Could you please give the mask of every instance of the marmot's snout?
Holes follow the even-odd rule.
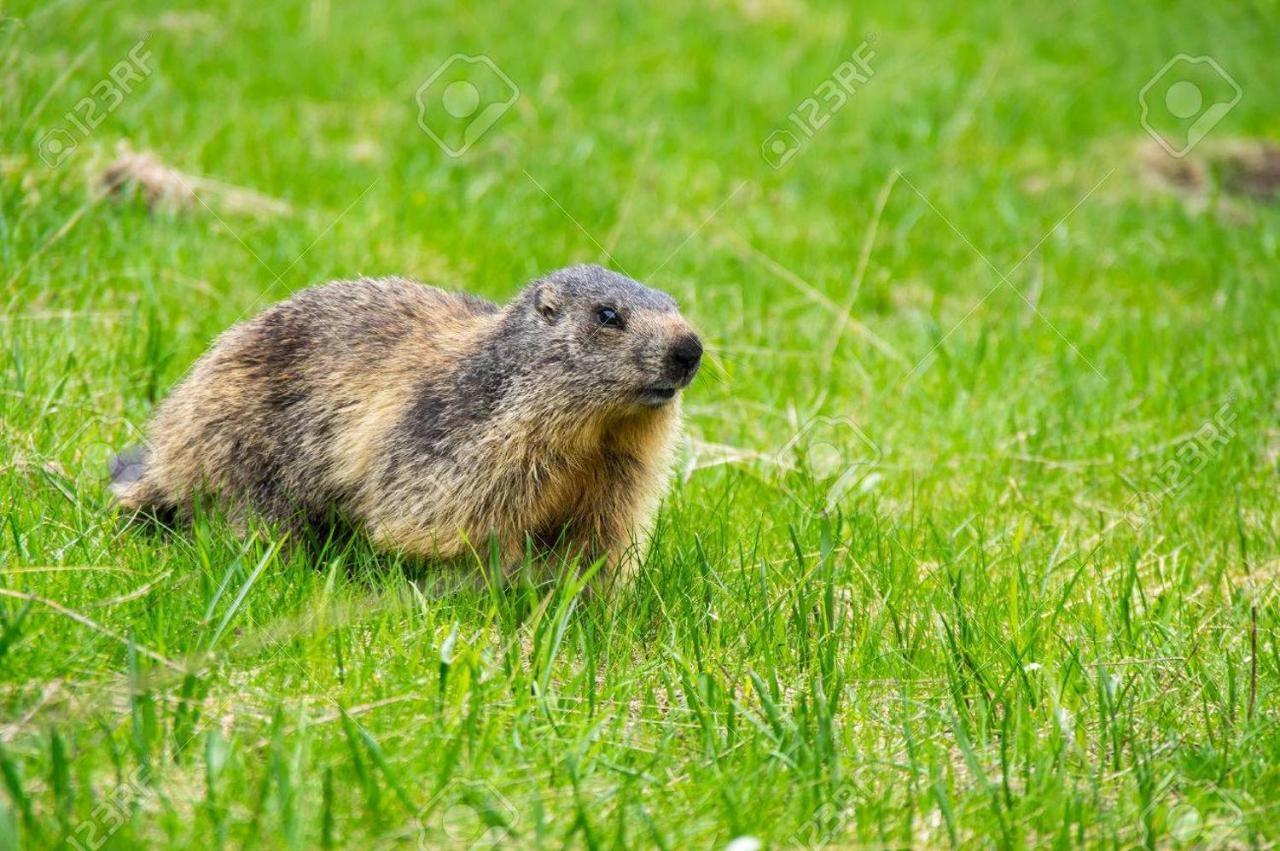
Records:
[[[667,360],[669,377],[681,387],[688,386],[691,382],[699,369],[703,352],[702,343],[696,334],[689,332],[677,338],[669,350]]]
[[[678,392],[689,386],[699,370],[703,352],[702,341],[678,316],[666,329],[671,338],[659,348],[653,361],[655,381],[642,389],[640,401],[646,406],[660,407],[673,400]]]

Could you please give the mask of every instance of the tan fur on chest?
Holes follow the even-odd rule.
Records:
[[[678,406],[607,422],[588,422],[571,428],[562,423],[527,423],[522,429],[509,426],[506,439],[495,439],[504,429],[491,427],[485,441],[478,443],[461,463],[456,459],[442,469],[443,480],[417,483],[423,489],[419,499],[405,501],[416,509],[379,523],[371,530],[376,538],[410,552],[445,558],[482,555],[493,535],[506,561],[517,560],[528,544],[560,545],[567,555],[615,554],[635,542],[628,536],[643,536],[647,530],[633,528],[636,519],[650,513],[659,496],[670,465],[670,441],[678,425]],[[461,513],[437,510],[442,506],[466,506]],[[447,494],[465,493],[466,500],[444,499]]]

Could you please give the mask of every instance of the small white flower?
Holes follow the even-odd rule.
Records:
[[[1058,725],[1064,736],[1072,737],[1074,729],[1074,721],[1071,712],[1061,706],[1055,709],[1055,714]]]
[[[751,836],[740,836],[730,841],[724,851],[758,851],[762,847],[762,843],[758,838]]]

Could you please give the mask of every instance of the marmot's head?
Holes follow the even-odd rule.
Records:
[[[621,410],[629,408],[660,408],[672,402],[699,370],[703,349],[701,341],[680,314],[676,302],[668,295],[598,266],[582,265],[564,268],[530,284],[507,308],[506,327],[518,333],[539,383],[552,382],[565,402],[594,410]]]

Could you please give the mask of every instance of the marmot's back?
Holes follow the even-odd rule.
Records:
[[[478,318],[500,312],[497,305],[471,295],[448,292],[400,277],[340,281],[301,291],[227,333],[227,343],[243,342],[245,355],[259,354],[264,360],[305,365],[305,355],[321,347],[326,356],[377,355],[409,339],[429,344],[436,336],[458,331]]]
[[[162,406],[156,417],[142,482],[127,483],[119,495],[126,505],[180,502],[179,495],[202,483],[214,490],[233,494],[275,516],[308,515],[342,505],[349,484],[367,471],[357,460],[368,458],[368,447],[401,414],[417,376],[454,361],[499,307],[480,298],[445,291],[400,278],[346,280],[307,289],[224,332]]]
[[[279,390],[288,382],[303,381],[330,384],[349,377],[364,381],[401,365],[396,356],[399,350],[412,346],[413,361],[428,359],[442,347],[456,345],[481,318],[500,312],[498,306],[473,296],[452,293],[401,278],[345,280],[303,290],[224,333],[191,372],[207,379],[220,372],[240,381],[266,381]],[[189,377],[182,387],[193,383]]]

